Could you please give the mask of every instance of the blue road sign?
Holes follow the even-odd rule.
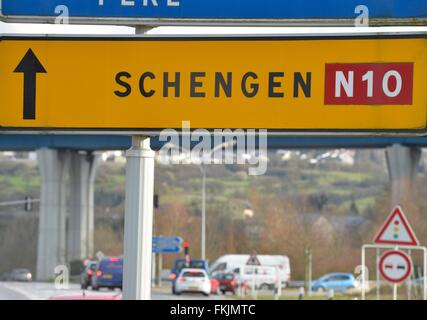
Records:
[[[166,254],[180,253],[182,249],[183,238],[179,237],[153,237],[153,253]]]
[[[358,14],[356,8],[360,5],[366,6],[369,10],[369,16],[373,25],[407,24],[405,25],[427,24],[427,0],[271,0],[101,0],[0,0],[0,14],[4,20],[14,22],[54,22],[58,16],[69,16],[71,23],[109,24],[120,25],[228,25],[318,25],[348,25],[353,23]]]
[[[164,237],[158,236],[160,237],[153,237],[153,243],[175,243],[179,244],[183,243],[183,239],[180,237]]]
[[[176,254],[181,252],[182,250],[181,246],[176,246],[172,247],[153,247],[153,253],[162,254]]]

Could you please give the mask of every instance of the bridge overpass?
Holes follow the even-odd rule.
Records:
[[[39,280],[51,279],[54,274],[54,269],[57,265],[94,256],[94,184],[98,159],[94,151],[119,150],[128,150],[131,145],[131,137],[108,135],[0,135],[0,151],[37,151],[41,180],[38,252],[36,275]],[[271,149],[336,148],[384,148],[386,152],[392,195],[392,205],[399,204],[404,196],[401,191],[410,189],[421,154],[420,148],[427,147],[427,137],[403,137],[377,136],[373,137],[353,136],[268,136],[268,146]],[[159,150],[162,144],[157,137],[153,137],[151,142],[153,150]]]

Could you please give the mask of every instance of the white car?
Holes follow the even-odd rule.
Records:
[[[205,296],[209,296],[211,292],[211,282],[209,277],[206,271],[201,269],[195,269],[187,268],[182,270],[176,280],[175,287],[175,294],[178,295],[185,292],[197,293],[201,293],[205,295]]]

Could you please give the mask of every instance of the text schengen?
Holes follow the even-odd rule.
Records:
[[[317,94],[324,91],[324,105],[413,105],[414,62],[400,62],[398,63],[339,63],[325,64],[325,75],[318,75],[309,71],[285,72],[281,71],[259,72],[250,71],[244,72],[175,72],[166,72],[158,73],[147,71],[137,74],[124,71],[117,72],[115,76],[115,89],[114,93],[117,97],[125,98],[133,94],[137,94],[145,98],[159,97],[164,98],[224,98],[243,97],[249,99],[259,96],[275,99],[308,99],[312,97],[314,86]],[[320,78],[324,78],[323,88],[318,88]]]
[[[118,89],[113,92],[117,97],[125,98],[132,94],[136,91],[141,96],[147,98],[158,96],[166,98],[178,98],[182,97],[197,98],[213,97],[214,98],[231,98],[238,95],[248,98],[255,98],[263,91],[267,94],[269,98],[284,98],[288,96],[295,98],[303,97],[310,98],[312,90],[312,72],[295,72],[288,74],[280,71],[263,73],[262,74],[252,71],[236,74],[232,72],[223,72],[219,71],[210,73],[201,71],[195,72],[166,72],[158,73],[146,71],[136,75],[126,71],[119,71],[114,78]]]

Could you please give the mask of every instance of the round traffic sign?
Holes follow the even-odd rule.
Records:
[[[401,283],[408,279],[412,271],[412,261],[408,255],[401,251],[393,250],[395,251],[389,251],[383,254],[380,259],[379,266],[379,270],[382,276],[388,281],[392,283]]]

